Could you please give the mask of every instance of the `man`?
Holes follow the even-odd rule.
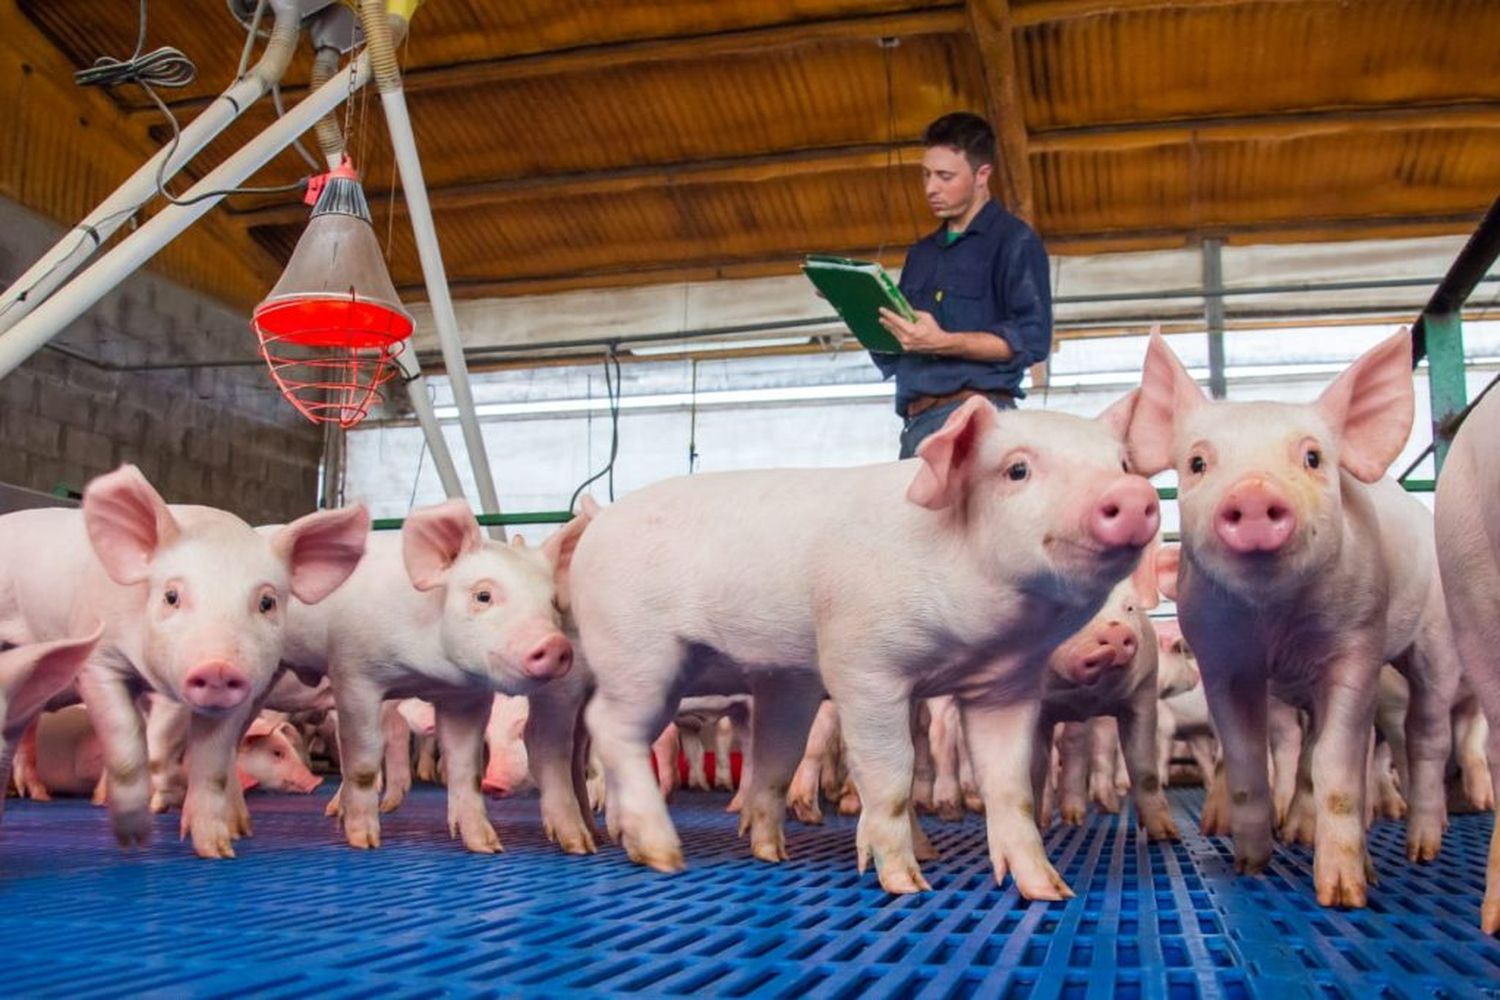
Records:
[[[896,412],[905,419],[899,457],[908,458],[970,395],[984,395],[998,408],[1014,408],[1026,369],[1048,357],[1052,322],[1047,253],[1035,231],[993,201],[987,186],[996,162],[994,131],[981,116],[959,111],[937,119],[924,130],[922,172],[927,203],[943,224],[909,249],[898,285],[918,317],[911,323],[890,310],[881,309],[881,324],[902,344],[904,354],[871,353],[884,377],[896,376]]]

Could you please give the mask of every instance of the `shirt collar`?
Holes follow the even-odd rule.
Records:
[[[971,221],[964,231],[964,235],[972,233],[983,233],[988,231],[997,219],[1000,211],[997,201],[992,196]],[[947,224],[944,220],[927,238],[940,247],[949,245],[946,236]]]

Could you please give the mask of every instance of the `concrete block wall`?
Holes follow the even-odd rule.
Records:
[[[283,521],[315,509],[322,434],[284,402],[258,355],[246,315],[149,273],[140,271],[0,383],[0,482],[50,492],[61,486],[77,492],[91,478],[128,461],[137,464],[168,501],[222,506],[253,523]],[[60,228],[0,198],[0,282],[7,285],[61,235]]]

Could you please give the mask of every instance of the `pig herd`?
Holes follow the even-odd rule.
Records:
[[[1149,344],[1140,386],[1093,419],[967,401],[911,460],[854,468],[735,472],[670,479],[582,513],[536,548],[487,539],[462,501],[413,511],[399,534],[373,533],[362,507],[316,512],[284,526],[253,528],[223,510],[167,504],[131,465],[90,482],[80,511],[47,509],[0,516],[0,776],[34,793],[98,790],[122,846],[146,843],[154,811],[181,806],[181,829],[201,857],[226,859],[251,828],[244,787],[313,788],[295,725],[262,710],[332,703],[341,786],[331,806],[351,847],[379,847],[381,812],[396,808],[411,781],[408,733],[434,733],[447,785],[449,832],[473,852],[501,850],[482,796],[535,781],[546,834],[569,854],[597,849],[587,772],[593,754],[608,833],[637,862],[667,872],[685,864],[665,800],[677,768],[653,766],[652,744],[701,748],[719,713],[747,705],[739,813],[755,857],[785,860],[784,814],[817,821],[820,791],[859,811],[855,856],[894,894],[927,889],[920,862],[933,856],[916,812],[983,811],[994,876],[1033,900],[1072,894],[1047,856],[1039,828],[1082,821],[1089,796],[1108,809],[1127,785],[1150,839],[1179,836],[1163,790],[1178,739],[1208,783],[1204,832],[1232,834],[1237,870],[1262,871],[1277,839],[1313,844],[1316,893],[1323,906],[1364,906],[1373,873],[1364,838],[1372,815],[1405,816],[1408,858],[1425,863],[1442,849],[1453,769],[1471,806],[1491,809],[1500,779],[1500,396],[1480,404],[1457,436],[1438,486],[1435,517],[1386,475],[1414,420],[1410,338],[1404,329],[1357,359],[1311,404],[1209,401],[1159,334]],[[1171,469],[1178,475],[1181,546],[1161,546],[1158,495],[1146,478]],[[1480,924],[1500,931],[1500,832],[1496,832]],[[1177,602],[1176,621],[1148,619],[1160,591]]]

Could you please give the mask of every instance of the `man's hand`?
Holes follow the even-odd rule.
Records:
[[[907,321],[898,314],[887,308],[881,308],[879,312],[881,325],[896,338],[904,350],[909,352],[933,354],[945,353],[944,349],[952,346],[950,335],[940,327],[932,315],[925,311],[915,311],[916,322]]]

